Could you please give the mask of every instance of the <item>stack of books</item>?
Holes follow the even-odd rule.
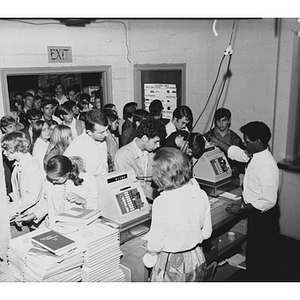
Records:
[[[55,225],[50,228],[62,234],[67,234],[76,231],[80,229],[85,228],[92,224],[99,223],[102,215],[102,211],[98,210],[79,208],[81,207],[73,207],[57,215],[55,221]]]
[[[83,249],[77,246],[74,241],[58,233],[48,229],[39,229],[37,230],[13,239],[9,242],[8,257],[9,264],[12,268],[17,281],[58,282],[81,281],[81,270],[83,263]]]
[[[87,228],[79,230],[79,231],[69,234],[68,237],[76,241],[80,247],[85,248],[83,266],[81,271],[82,275],[82,282],[112,282],[125,281],[125,276],[120,266],[120,258],[122,254],[120,248],[119,235],[119,231],[104,224],[99,223],[91,225]]]
[[[15,280],[15,278],[12,270],[9,265],[8,265],[5,263],[1,263],[0,266],[0,282],[14,282]]]

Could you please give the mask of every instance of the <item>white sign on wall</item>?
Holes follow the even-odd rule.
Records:
[[[51,46],[47,46],[48,56],[48,62],[51,63],[67,63],[72,62],[72,51],[71,47],[65,47]]]
[[[144,84],[144,89],[145,109],[149,111],[149,106],[152,101],[156,99],[160,100],[162,103],[164,108],[162,117],[166,119],[172,119],[172,115],[174,110],[175,110],[177,102],[177,93],[176,84],[152,84],[154,83],[149,84],[145,83],[147,84]]]

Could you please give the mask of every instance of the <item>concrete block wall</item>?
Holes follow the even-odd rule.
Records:
[[[217,37],[213,31],[213,19],[122,19],[114,20],[110,19],[100,23],[94,23],[82,28],[67,27],[60,25],[41,25],[46,20],[30,20],[40,25],[33,25],[10,21],[0,20],[0,40],[0,68],[52,68],[68,66],[93,66],[110,65],[112,72],[113,101],[121,112],[124,104],[134,98],[133,64],[170,64],[186,63],[186,103],[193,110],[195,120],[204,107],[216,76],[220,61],[232,38],[233,53],[230,68],[232,75],[226,85],[219,105],[229,108],[232,112],[232,129],[238,133],[241,125],[253,120],[260,120],[268,124],[273,134],[272,145],[274,157],[278,161],[285,157],[287,124],[288,116],[293,42],[294,32],[300,29],[297,19],[283,19],[280,24],[273,19],[240,19],[236,21],[233,35],[232,36],[233,20],[218,19],[216,25]],[[221,86],[221,80],[227,67],[228,55],[224,60],[219,79],[206,110],[194,130],[202,132],[206,131],[210,126],[215,103]],[[73,62],[66,64],[48,64],[47,46],[72,46]],[[4,98],[2,92],[2,83],[0,79],[0,116],[4,115]],[[295,183],[291,197],[297,197],[300,187]],[[299,175],[291,174],[297,179]]]

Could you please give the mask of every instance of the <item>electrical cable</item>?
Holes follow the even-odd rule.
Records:
[[[131,63],[131,61],[129,58],[129,50],[128,39],[127,35],[128,31],[126,24],[124,22],[115,20],[105,20],[101,21],[91,21],[91,23],[95,23],[98,24],[107,22],[108,23],[120,23],[124,26],[125,32],[125,36],[126,54],[126,58],[129,63]],[[11,21],[23,23],[31,25],[39,26],[48,25],[59,25],[66,26],[64,23],[56,22],[37,23],[23,20],[17,19],[2,19],[6,21]]]

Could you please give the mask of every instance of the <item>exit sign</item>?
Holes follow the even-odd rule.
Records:
[[[51,46],[47,46],[48,54],[48,62],[51,63],[67,63],[72,62],[72,51],[71,47],[61,47]]]

